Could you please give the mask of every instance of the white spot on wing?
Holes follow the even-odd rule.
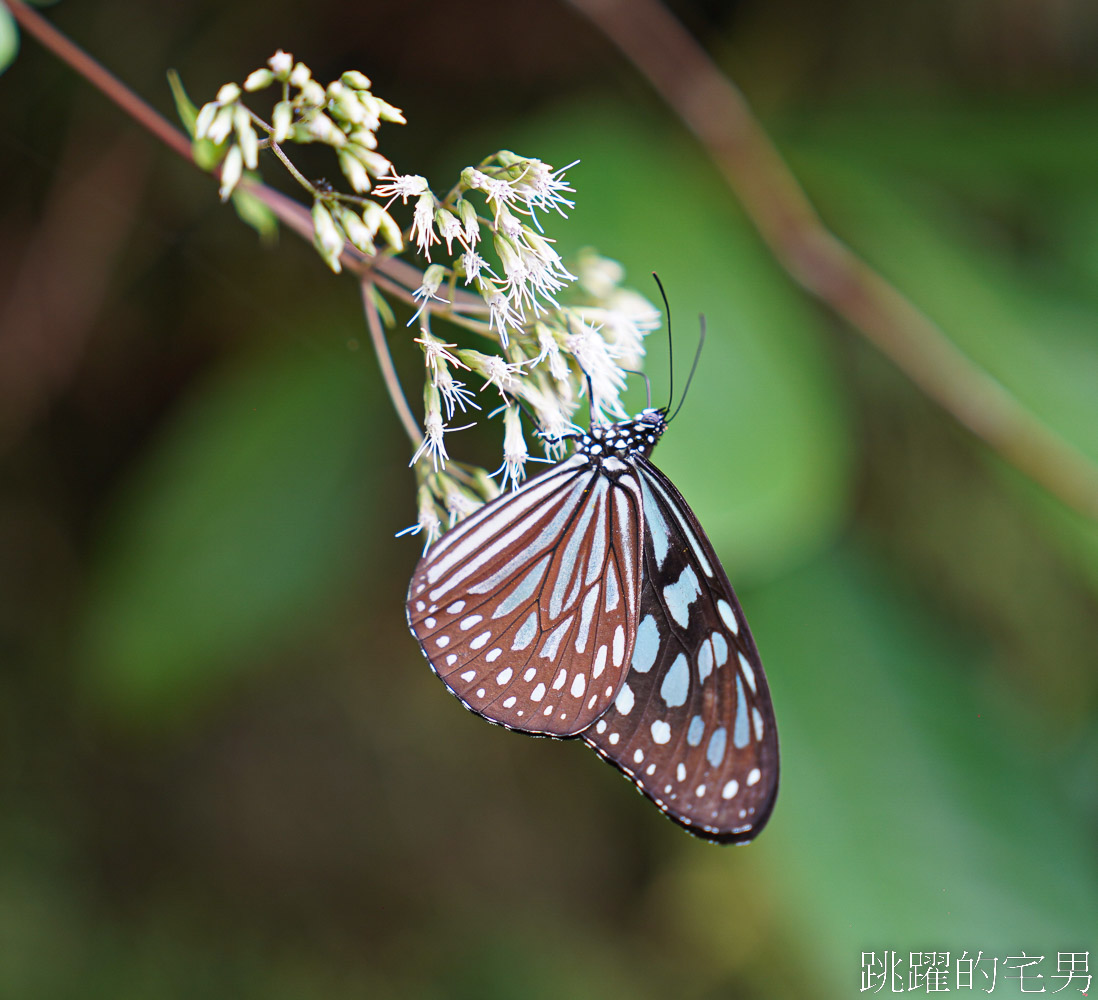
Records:
[[[508,683],[511,679],[513,675],[513,671],[511,667],[507,667],[498,674],[496,678],[498,684],[502,686]]]
[[[625,636],[623,627],[619,624],[615,631],[613,639],[613,662],[616,667],[620,667],[623,661],[625,646]]]
[[[749,773],[746,780],[747,786],[753,786],[761,779],[761,771],[757,768],[753,768]]]
[[[737,674],[736,681],[737,705],[733,742],[736,748],[741,749],[747,746],[750,738],[746,700],[741,678]]]
[[[755,674],[749,662],[742,652],[738,654],[739,665],[748,684],[753,693],[756,693],[756,681]]]
[[[539,702],[543,699],[547,689],[543,683],[539,683],[532,692],[530,696],[532,701]]]
[[[655,663],[659,650],[659,632],[655,617],[651,614],[647,614],[637,627],[631,669],[641,673],[647,673]]]
[[[725,755],[727,735],[725,727],[721,726],[713,732],[708,745],[706,756],[710,765],[715,768],[719,766]]]
[[[688,565],[684,569],[678,580],[674,583],[668,585],[663,588],[663,596],[669,612],[676,622],[683,628],[687,627],[689,621],[690,607],[701,592],[698,579],[692,567]]]
[[[479,649],[486,645],[491,636],[491,632],[487,631],[474,638],[470,643],[470,647],[473,649]]]
[[[739,786],[737,781],[734,779],[727,782],[724,786],[721,793],[722,797],[726,800],[733,798],[737,793]]]
[[[536,636],[538,627],[538,619],[537,610],[531,612],[528,617],[518,631],[511,645],[511,649],[516,651],[526,649],[533,641]]]
[[[460,622],[459,627],[462,631],[467,631],[483,620],[483,616],[479,614],[474,614],[464,619]]]
[[[592,674],[593,679],[597,679],[601,675],[605,668],[608,650],[606,644],[599,647],[594,661]]]
[[[475,678],[476,674],[475,670],[467,670],[460,675],[462,680],[469,682]]]
[[[615,701],[615,706],[618,712],[624,716],[629,714],[634,706],[634,695],[632,690],[628,684],[624,684],[619,692]]]
[[[665,744],[669,742],[671,737],[671,727],[666,721],[658,720],[651,724],[651,731],[653,740],[658,744]]]
[[[669,707],[677,707],[685,704],[688,695],[689,685],[689,672],[687,660],[685,654],[680,653],[668,670],[661,685],[660,694],[665,703]]]
[[[586,684],[585,674],[581,673],[574,678],[570,688],[570,692],[573,697],[580,698],[584,695]]]
[[[738,634],[738,625],[736,617],[730,604],[722,598],[717,603],[718,610],[722,618],[733,634]]]

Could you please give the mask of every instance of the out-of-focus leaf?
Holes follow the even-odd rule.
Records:
[[[1098,306],[1057,295],[1043,287],[1041,276],[1010,260],[1007,254],[980,236],[974,222],[966,229],[954,205],[925,196],[847,160],[810,156],[796,158],[810,187],[842,235],[934,319],[969,357],[995,377],[1040,419],[1094,462],[1098,462],[1098,363],[1094,332],[1098,327]],[[1067,548],[1098,582],[1098,532],[1082,519],[1058,518],[1061,528],[1078,526]]]
[[[169,69],[167,76],[174,102],[181,121],[190,136],[194,136],[198,108],[188,96],[178,72]]]
[[[775,124],[775,130],[795,148],[828,156],[855,157],[860,162],[887,173],[907,175],[958,186],[981,199],[1019,190],[1020,186],[1039,178],[1061,185],[1092,185],[1098,173],[1098,107],[1093,98],[1063,97],[1046,102],[972,101],[953,97],[947,102],[915,104],[891,92],[878,99],[855,104],[836,104]]]
[[[278,219],[268,206],[248,190],[247,185],[239,185],[234,189],[231,199],[234,209],[241,220],[257,232],[262,243],[269,245],[276,242],[278,231]]]
[[[568,175],[576,190],[576,207],[567,224],[547,225],[565,253],[587,245],[626,264],[629,284],[659,302],[650,272],[659,272],[675,313],[676,392],[681,394],[697,340],[697,313],[707,316],[708,337],[687,402],[653,457],[681,489],[735,574],[771,572],[832,536],[843,517],[849,485],[850,460],[847,415],[823,337],[820,318],[772,259],[695,146],[660,119],[645,119],[618,105],[581,106],[535,123],[513,143],[515,149],[559,165],[581,158]],[[648,365],[657,406],[668,390],[666,341],[661,333],[648,337]],[[632,394],[633,406],[643,406],[643,389],[638,380]]]
[[[0,75],[14,62],[19,50],[20,40],[18,28],[12,15],[5,6],[0,5]]]
[[[359,373],[343,354],[296,349],[221,374],[186,401],[115,508],[91,581],[80,643],[87,687],[95,700],[138,722],[185,710],[230,683],[262,653],[308,628],[359,550],[360,526],[365,520],[363,479],[366,411]]]
[[[1053,973],[1057,951],[1086,950],[1087,935],[1098,925],[1098,903],[1092,893],[1098,874],[1085,815],[1067,808],[1070,752],[1021,705],[1010,701],[995,678],[981,673],[993,661],[973,638],[958,634],[921,608],[863,555],[846,551],[749,594],[748,609],[768,669],[782,738],[783,786],[771,824],[753,850],[770,866],[784,897],[784,912],[809,968],[830,977],[837,997],[857,978],[861,951],[970,951],[1005,957],[1024,947],[1031,954],[1053,955]]]

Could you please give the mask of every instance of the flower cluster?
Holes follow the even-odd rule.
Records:
[[[241,86],[231,82],[220,88],[215,100],[203,106],[195,120],[194,137],[224,148],[220,168],[222,201],[228,199],[240,181],[244,169],[256,170],[260,148],[270,146],[313,196],[314,243],[323,258],[336,273],[341,270],[340,257],[346,240],[367,256],[375,256],[380,241],[397,253],[404,248],[401,229],[379,202],[320,189],[296,173],[280,148],[288,142],[325,144],[335,150],[341,172],[357,196],[369,192],[375,179],[392,172],[392,163],[377,151],[377,133],[382,122],[406,123],[401,111],[372,93],[370,79],[358,71],[349,71],[325,87],[313,78],[309,67],[280,50],[264,66],[251,73]],[[254,93],[276,85],[281,91],[268,123],[241,102],[246,93]]]
[[[259,152],[268,147],[312,197],[314,242],[324,261],[338,273],[347,241],[372,259],[387,281],[373,284],[373,300],[381,305],[381,292],[409,303],[425,365],[423,433],[412,459],[418,486],[418,519],[411,531],[423,532],[428,541],[507,487],[518,488],[532,459],[523,429],[523,415],[533,422],[545,455],[560,455],[585,397],[593,420],[626,416],[621,399],[627,372],[641,368],[644,336],[659,326],[660,314],[645,297],[625,287],[621,265],[584,250],[566,267],[540,217],[566,219],[575,193],[565,175],[573,165],[557,169],[536,158],[502,150],[463,170],[452,188],[438,195],[423,175],[398,172],[378,150],[377,132],[382,122],[405,122],[401,112],[372,93],[370,79],[353,70],[325,87],[313,79],[309,68],[281,50],[240,85],[226,84],[196,116],[195,137],[213,144],[220,154],[222,199],[231,196],[245,169],[256,170]],[[450,459],[446,437],[482,408],[479,393],[488,393],[490,417],[502,413],[504,462],[494,474]],[[352,193],[339,193],[327,184],[312,184],[294,167],[285,150],[292,143],[324,143],[334,151]],[[425,265],[417,280],[387,269],[383,258],[407,249],[417,249]],[[243,104],[244,96],[274,86],[281,91],[268,123]],[[410,211],[404,230],[390,214]],[[435,322],[447,323],[446,338],[431,329]],[[390,386],[395,403],[402,406],[400,393]]]

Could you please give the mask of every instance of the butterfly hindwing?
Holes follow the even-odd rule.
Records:
[[[569,736],[585,730],[603,714],[616,696],[633,653],[642,572],[643,532],[639,479],[631,470],[616,476],[608,475],[581,453],[492,502],[445,534],[421,559],[412,578],[408,598],[409,623],[434,671],[468,708],[497,724],[539,735]]]
[[[622,771],[665,813],[695,834],[718,842],[742,842],[752,839],[767,822],[778,788],[778,749],[776,728],[767,682],[745,618],[713,548],[686,503],[670,481],[642,456],[635,457],[642,488],[642,507],[646,525],[644,572],[636,639],[628,673],[612,707],[581,738]]]

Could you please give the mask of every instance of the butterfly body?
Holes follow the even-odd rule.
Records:
[[[769,691],[753,639],[731,587],[707,537],[678,491],[648,458],[667,426],[664,410],[647,409],[635,418],[573,435],[576,453],[516,490],[497,499],[446,533],[420,560],[409,587],[407,620],[433,670],[468,708],[492,722],[534,735],[579,738],[628,776],[659,809],[695,835],[720,842],[746,842],[767,822],[778,787],[778,745]]]

